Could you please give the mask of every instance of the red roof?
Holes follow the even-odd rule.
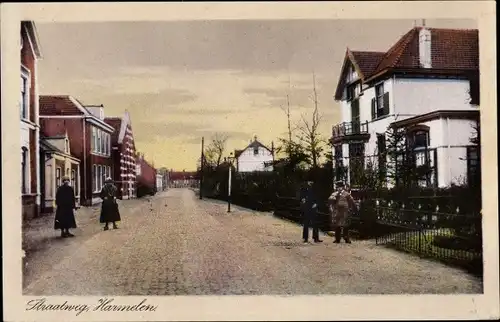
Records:
[[[55,96],[39,95],[39,105],[40,115],[55,115],[53,116],[62,115],[83,115],[84,113],[74,104],[69,95],[59,95]]]
[[[447,71],[458,72],[477,72],[479,69],[479,50],[478,29],[453,29],[427,28],[431,34],[431,58],[432,68],[424,69],[420,67],[419,48],[419,31],[424,27],[414,27],[403,36],[386,52],[354,51],[347,50],[343,67],[343,71],[349,59],[358,68],[362,75],[360,75],[363,82],[371,81],[389,71],[395,70],[416,71],[424,71],[439,74]],[[344,85],[344,72],[342,73],[335,96],[336,99],[340,99]]]
[[[431,55],[432,69],[441,70],[450,70],[477,71],[479,68],[479,53],[478,30],[429,28],[431,35]],[[419,49],[419,32],[423,27],[415,27],[407,33],[394,45],[389,49],[379,63],[376,69],[373,73],[372,77],[386,69],[394,68],[409,69],[420,68]]]
[[[352,55],[354,56],[355,62],[364,76],[369,76],[374,72],[380,61],[385,54],[384,52],[362,51],[351,51]]]

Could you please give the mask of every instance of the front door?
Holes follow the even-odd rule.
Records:
[[[349,177],[350,185],[354,187],[358,187],[361,182],[362,177],[364,173],[365,144],[361,142],[357,143],[349,143]]]

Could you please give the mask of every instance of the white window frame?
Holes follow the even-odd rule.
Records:
[[[97,130],[96,128],[92,126],[92,131],[91,150],[92,152],[96,152],[96,142]]]
[[[375,90],[376,110],[377,116],[379,115],[379,111],[383,110],[384,106],[383,98],[385,93],[385,90],[384,83],[382,82],[375,85]],[[379,88],[381,88],[381,93],[376,90]]]
[[[102,147],[102,132],[99,128],[97,131],[97,153],[102,153],[101,149]]]
[[[30,117],[30,90],[31,86],[30,77],[30,72],[27,68],[21,67],[21,80],[20,78],[21,84],[21,89],[24,89],[26,97],[25,96],[26,106],[25,113],[23,113],[23,98],[25,97],[20,97],[19,107],[20,109],[20,115],[21,119],[29,121]],[[23,80],[26,80],[26,83],[24,85]]]

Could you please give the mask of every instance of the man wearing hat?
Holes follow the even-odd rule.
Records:
[[[74,235],[69,232],[69,229],[77,227],[74,214],[74,209],[77,209],[76,204],[74,189],[69,185],[70,181],[69,177],[65,176],[62,179],[62,185],[57,189],[56,196],[56,210],[54,228],[61,231],[61,237],[65,238],[70,237],[74,237]]]
[[[117,188],[113,183],[112,179],[108,177],[105,181],[105,184],[100,193],[100,196],[103,200],[101,208],[100,223],[105,223],[104,230],[109,230],[109,223],[112,223],[114,229],[118,229],[116,222],[121,221],[119,210],[116,201]]]
[[[344,181],[337,181],[336,184],[337,191],[333,192],[329,197],[328,202],[333,221],[333,225],[335,229],[335,239],[334,243],[340,243],[342,236],[346,243],[351,243],[349,236],[349,209],[357,210],[357,208],[354,200],[350,193],[345,188]]]
[[[303,239],[304,243],[308,243],[309,235],[309,229],[312,225],[313,231],[313,239],[315,243],[321,243],[322,241],[319,237],[319,231],[317,213],[317,200],[314,189],[314,183],[312,178],[308,178],[306,185],[301,189],[300,194],[301,209],[303,220]]]

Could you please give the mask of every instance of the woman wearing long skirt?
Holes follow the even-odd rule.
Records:
[[[102,203],[100,219],[100,223],[105,223],[104,230],[109,230],[109,223],[112,223],[115,230],[119,227],[115,224],[121,220],[121,219],[118,207],[116,200],[117,189],[113,182],[111,178],[106,178],[105,184],[100,193],[100,196],[103,201]]]
[[[69,177],[64,176],[62,180],[63,184],[57,189],[56,196],[56,210],[54,228],[57,230],[61,229],[61,237],[65,238],[68,237],[74,237],[74,235],[69,232],[69,229],[77,227],[75,219],[74,210],[77,208],[76,205],[74,190],[69,184],[70,182]]]

